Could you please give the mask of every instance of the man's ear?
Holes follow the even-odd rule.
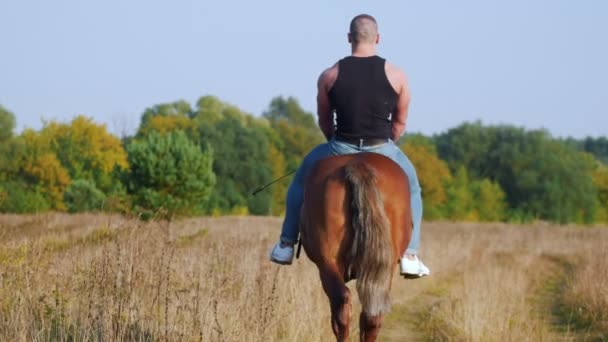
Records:
[[[376,42],[374,43],[379,44],[380,38],[380,34],[377,34],[376,41]]]
[[[349,32],[347,35],[348,39],[348,42],[352,44],[353,40],[352,41],[352,36]]]

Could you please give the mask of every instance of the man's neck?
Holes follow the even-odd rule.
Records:
[[[376,51],[375,44],[364,44],[354,45],[354,43],[351,47],[351,55],[355,57],[368,57],[376,55]]]

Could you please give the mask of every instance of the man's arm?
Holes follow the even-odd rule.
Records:
[[[326,70],[320,75],[317,84],[318,91],[317,98],[317,105],[318,123],[324,135],[328,141],[333,137],[334,133],[333,110],[331,106],[328,94],[336,79],[337,75],[337,64]]]
[[[392,116],[392,132],[391,139],[396,142],[405,131],[409,105],[410,101],[410,96],[409,89],[405,75],[401,70],[389,64],[387,74],[390,82],[395,90],[398,94],[397,104]]]

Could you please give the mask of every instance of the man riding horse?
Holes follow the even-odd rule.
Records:
[[[400,262],[400,273],[409,278],[423,277],[430,274],[429,270],[417,257],[420,238],[420,227],[422,219],[422,207],[421,190],[414,167],[408,158],[395,144],[405,130],[410,96],[405,75],[399,68],[376,55],[376,45],[380,42],[376,21],[371,15],[361,14],[351,20],[348,40],[351,45],[351,55],[342,59],[321,73],[318,82],[317,109],[319,125],[328,141],[314,148],[304,159],[296,173],[287,193],[286,213],[279,242],[272,249],[270,257],[271,261],[284,265],[291,265],[294,254],[294,244],[298,241],[300,211],[303,201],[303,188],[305,179],[312,166],[321,159],[333,155],[340,155],[367,152],[379,153],[388,157],[398,164],[408,177],[411,197],[413,227],[412,238]],[[412,229],[408,226],[403,229]]]

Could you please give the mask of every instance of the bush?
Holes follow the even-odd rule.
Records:
[[[164,217],[169,218],[176,214],[195,214],[203,211],[215,183],[215,176],[212,170],[212,154],[210,150],[203,151],[182,132],[173,132],[165,135],[161,135],[153,131],[142,139],[132,141],[127,147],[130,170],[128,177],[128,190],[133,196],[134,204],[146,210],[161,213]]]
[[[27,188],[25,185],[15,182],[8,182],[0,185],[0,212],[13,213],[29,213],[44,212],[50,210],[50,204],[42,194],[38,191]]]
[[[106,198],[105,194],[97,188],[93,182],[87,180],[79,179],[74,181],[69,185],[64,194],[64,201],[70,213],[98,211],[102,209]]]

